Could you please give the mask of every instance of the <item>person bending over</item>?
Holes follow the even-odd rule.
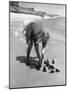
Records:
[[[37,57],[39,60],[39,64],[38,62],[39,66],[40,67],[41,67],[44,56],[45,49],[47,42],[49,39],[49,33],[48,32],[46,33],[41,29],[40,25],[36,22],[31,22],[25,27],[23,32],[25,32],[26,40],[27,46],[28,44],[27,53],[27,65],[29,65],[29,59],[32,47],[33,47],[33,43],[34,44],[35,50],[36,51]],[[42,53],[40,56],[39,47],[39,43],[42,42]]]

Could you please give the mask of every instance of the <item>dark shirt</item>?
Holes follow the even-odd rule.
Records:
[[[36,22],[32,22],[28,24],[26,28],[26,39],[27,41],[31,40],[29,41],[33,40],[35,42],[39,41],[39,42],[43,40],[46,40],[45,32],[42,30],[42,28],[41,24],[40,24]]]

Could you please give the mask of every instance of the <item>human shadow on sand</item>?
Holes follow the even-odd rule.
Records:
[[[35,59],[38,57],[30,57],[29,60],[29,67],[32,69],[40,70],[39,66],[38,65],[38,61]],[[21,64],[22,63],[26,64],[27,67],[27,57],[25,56],[17,56],[16,59],[18,62],[19,60]]]

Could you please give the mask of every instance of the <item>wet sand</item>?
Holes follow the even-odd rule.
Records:
[[[45,31],[47,30],[50,34],[50,40],[47,45],[45,53],[45,60],[47,60],[47,57],[51,63],[53,58],[54,60],[55,58],[55,67],[59,68],[60,70],[60,72],[58,73],[54,73],[52,74],[47,71],[47,72],[38,71],[34,69],[31,69],[28,67],[23,63],[21,63],[18,61],[16,59],[17,56],[26,56],[27,45],[14,35],[15,31],[23,29],[22,28],[23,20],[24,18],[20,16],[19,15],[17,20],[17,17],[15,20],[11,21],[11,16],[10,19],[10,86],[11,88],[24,87],[31,87],[38,86],[59,85],[64,85],[65,83],[65,18],[61,17],[50,19],[44,20],[42,24],[43,24],[43,27]],[[34,46],[31,53],[31,56],[36,56],[34,48]],[[23,36],[22,36],[23,38],[25,37]]]

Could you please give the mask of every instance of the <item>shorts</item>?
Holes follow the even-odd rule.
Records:
[[[44,47],[46,45],[47,41],[45,34],[43,31],[38,32],[37,35],[36,33],[35,35],[33,31],[30,35],[30,39],[29,39],[31,44],[32,43],[34,42],[34,44],[40,44],[38,43],[42,42],[42,46]]]

